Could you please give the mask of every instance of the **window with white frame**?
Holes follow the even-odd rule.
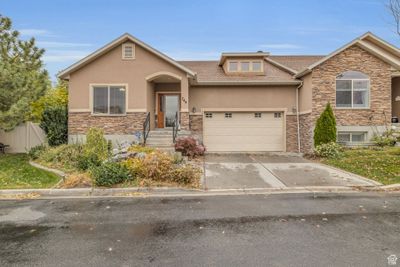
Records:
[[[212,113],[205,113],[205,117],[208,118],[212,118]]]
[[[126,114],[126,86],[106,85],[101,85],[92,87],[93,93],[93,114],[116,115]]]
[[[363,73],[356,71],[347,71],[337,76],[336,81],[336,108],[369,108],[369,101],[370,81],[368,76]]]
[[[366,138],[366,132],[338,132],[338,138],[337,136],[338,143],[360,143],[365,142]]]
[[[122,58],[125,59],[134,59],[135,57],[135,47],[133,43],[124,43],[122,47]]]
[[[232,118],[232,113],[225,113],[225,118]]]
[[[261,118],[262,114],[261,116],[262,113],[254,113],[254,117],[257,118]]]

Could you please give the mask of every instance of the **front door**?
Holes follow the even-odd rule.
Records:
[[[159,128],[163,128],[172,127],[175,119],[176,114],[179,110],[180,103],[179,102],[179,95],[173,94],[159,94],[158,105],[157,126]],[[179,117],[179,112],[178,115]]]

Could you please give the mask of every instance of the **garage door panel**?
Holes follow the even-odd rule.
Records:
[[[224,112],[220,112],[218,113],[213,113],[211,118],[204,118],[204,142],[209,152],[210,151],[283,151],[284,149],[283,117],[275,118],[274,112],[262,112],[260,117],[256,118],[254,113],[250,112],[226,112],[231,113],[231,117],[226,118]]]
[[[230,136],[257,136],[261,135],[266,136],[274,135],[281,136],[282,134],[282,127],[261,128],[257,127],[252,128],[236,127],[221,127],[219,128],[214,128],[210,131],[206,132],[204,136],[217,136],[221,135]]]

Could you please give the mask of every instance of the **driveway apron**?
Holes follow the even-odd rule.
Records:
[[[377,184],[364,178],[317,163],[309,161],[297,155],[282,153],[267,153],[263,154],[207,154],[205,157],[205,173],[203,185],[206,189],[238,189],[303,187],[310,186],[371,186]]]

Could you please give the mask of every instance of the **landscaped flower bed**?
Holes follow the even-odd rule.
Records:
[[[31,158],[36,162],[45,166],[62,170],[68,174],[66,180],[61,186],[62,187],[103,186],[112,187],[144,186],[171,186],[198,187],[202,171],[200,168],[183,158],[180,153],[171,154],[138,145],[130,145],[124,144],[118,149],[112,149],[111,145],[104,139],[102,130],[96,129],[91,129],[87,134],[87,139],[85,144],[76,144],[62,145],[55,147],[47,147],[43,146],[35,148],[30,151]]]

